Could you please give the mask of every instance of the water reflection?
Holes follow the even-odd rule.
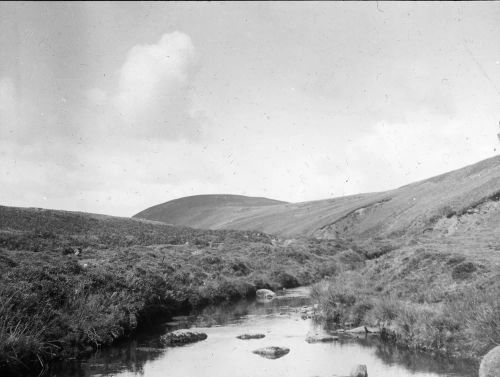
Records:
[[[63,377],[80,377],[99,376],[103,375],[107,376],[116,375],[126,371],[130,372],[134,375],[139,376],[144,376],[144,366],[148,361],[152,361],[164,354],[165,350],[160,348],[148,347],[140,346],[137,340],[133,340],[121,346],[109,348],[104,351],[98,351],[90,358],[86,361],[67,361],[53,365],[49,371],[49,375],[54,377],[58,376]]]
[[[388,365],[402,365],[407,369],[413,372],[421,371],[430,372],[441,374],[466,374],[471,376],[476,375],[479,366],[469,362],[453,360],[442,357],[432,357],[428,355],[424,355],[420,352],[411,351],[407,350],[403,350],[393,345],[382,342],[377,338],[376,341],[376,355]],[[369,347],[373,347],[373,341],[367,342]]]
[[[341,342],[353,342],[358,346],[366,349],[375,350],[375,356],[389,366],[397,365],[402,367],[412,373],[424,373],[450,376],[476,376],[479,366],[469,361],[456,360],[438,356],[432,356],[426,353],[404,349],[381,341],[379,337],[375,336],[365,336],[355,339],[344,338]]]
[[[382,342],[374,336],[357,339],[346,337],[337,342],[314,344],[305,343],[305,336],[310,329],[322,326],[307,319],[302,319],[301,312],[304,306],[311,305],[305,289],[288,291],[270,302],[243,301],[236,304],[207,308],[191,316],[179,316],[151,331],[141,334],[135,339],[115,347],[98,352],[85,362],[67,362],[55,365],[49,373],[51,377],[61,376],[68,377],[113,376],[125,377],[138,376],[154,377],[165,376],[177,377],[228,376],[235,377],[284,376],[288,377],[348,375],[351,367],[358,363],[367,364],[370,377],[405,377],[410,376],[431,377],[454,376],[458,377],[477,376],[476,366],[432,357],[415,352],[406,351]],[[161,347],[159,336],[167,331],[191,327],[202,328],[208,335],[208,340],[187,346],[166,349]],[[290,348],[290,353],[276,361],[262,358],[252,353],[255,349],[269,346],[281,346]],[[250,340],[236,339],[239,334],[256,332],[266,334],[265,338]]]

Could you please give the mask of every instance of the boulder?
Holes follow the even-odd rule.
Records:
[[[479,372],[479,377],[500,377],[500,346],[497,346],[488,352],[483,358],[480,365]]]
[[[356,365],[351,371],[349,376],[352,377],[368,377],[367,369],[366,365],[362,364],[358,364],[360,365]]]
[[[359,334],[363,334],[368,333],[368,332],[365,326],[361,326],[353,329],[347,330],[345,331],[348,333]]]
[[[316,332],[310,331],[306,336],[306,342],[311,343],[326,342],[330,342],[335,341],[339,339],[337,336],[335,336],[322,332]]]
[[[263,334],[243,334],[238,336],[237,337],[237,338],[243,340],[256,339],[260,339],[265,337],[265,335]]]
[[[263,357],[270,359],[276,359],[284,356],[290,352],[290,349],[285,347],[270,346],[270,347],[261,348],[253,351],[253,353],[257,354]]]
[[[163,345],[168,346],[178,346],[190,343],[192,343],[207,339],[207,334],[202,332],[187,330],[177,330],[166,334],[161,337],[161,341]]]
[[[376,327],[373,327],[361,326],[353,329],[347,330],[346,331],[346,332],[354,334],[370,334],[368,333],[376,334],[380,333],[380,329]]]
[[[267,299],[265,300],[273,299],[276,295],[273,291],[266,289],[260,289],[256,291],[256,297],[259,299]]]

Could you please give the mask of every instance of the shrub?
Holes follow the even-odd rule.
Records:
[[[462,262],[455,266],[452,271],[452,278],[456,280],[466,279],[469,278],[471,273],[476,272],[477,268],[475,264],[471,262]]]
[[[292,275],[288,272],[281,270],[277,270],[279,271],[274,271],[271,275],[272,279],[274,279],[279,285],[280,286],[286,288],[293,288],[299,286],[299,283],[296,277]]]
[[[333,261],[328,261],[318,266],[316,274],[317,274],[319,278],[332,277],[333,277],[338,274],[339,268],[337,262]]]
[[[358,253],[352,250],[346,250],[340,254],[340,261],[347,266],[352,269],[358,267],[364,260],[362,256]]]
[[[378,323],[389,323],[395,320],[400,310],[400,302],[392,296],[385,296],[380,299],[376,300],[373,310],[371,314]]]
[[[247,265],[247,264],[241,261],[237,261],[239,262],[234,262],[231,264],[231,268],[234,273],[238,275],[247,275],[250,273],[250,269]]]
[[[350,313],[349,317],[351,320],[356,326],[364,322],[368,312],[373,309],[373,305],[371,301],[365,300],[361,301],[363,302],[358,302],[354,305],[350,311]]]

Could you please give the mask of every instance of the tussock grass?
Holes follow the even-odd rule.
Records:
[[[410,247],[385,256],[377,261],[371,261],[360,270],[341,273],[334,278],[315,284],[312,289],[312,296],[319,308],[318,317],[341,326],[348,322],[358,325],[378,326],[383,329],[382,334],[384,338],[406,347],[436,352],[449,356],[476,359],[493,347],[500,344],[500,286],[498,282],[498,271],[490,260],[491,269],[482,268],[480,263],[468,261],[466,256],[441,252],[432,252],[421,247]]]
[[[15,305],[16,297],[21,291],[11,292],[5,288],[0,289],[0,354],[6,355],[7,361],[14,364],[26,363],[39,363],[40,367],[44,366],[43,359],[48,355],[53,354],[58,348],[44,337],[48,324],[40,324],[38,316],[30,317],[25,316]]]

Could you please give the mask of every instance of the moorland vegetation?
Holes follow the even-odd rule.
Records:
[[[0,368],[5,374],[37,372],[51,359],[85,354],[133,334],[141,326],[204,306],[254,296],[257,289],[266,288],[275,290],[309,284],[336,273],[339,269],[354,268],[365,258],[349,248],[347,242],[307,239],[285,240],[255,231],[209,231],[170,226],[155,222],[80,213],[35,209],[0,207]]]

